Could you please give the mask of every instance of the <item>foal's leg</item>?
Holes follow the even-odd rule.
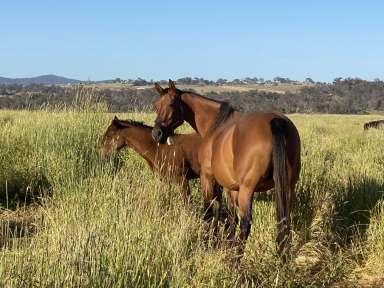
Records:
[[[207,221],[213,220],[213,227],[216,228],[218,221],[220,212],[221,198],[221,190],[219,186],[215,182],[213,176],[206,173],[202,173],[200,178],[201,182],[201,186],[204,198],[204,220],[209,220]]]
[[[181,183],[181,192],[183,200],[185,205],[187,205],[191,204],[192,201],[191,196],[191,192],[188,180],[184,178]]]

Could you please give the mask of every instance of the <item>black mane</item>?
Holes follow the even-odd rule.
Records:
[[[211,127],[210,130],[213,130],[217,128],[225,121],[230,117],[235,110],[228,102],[222,102],[220,106],[220,110],[215,120],[215,121]]]

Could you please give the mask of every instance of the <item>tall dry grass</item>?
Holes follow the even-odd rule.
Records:
[[[302,138],[302,173],[298,184],[293,217],[294,237],[289,261],[283,264],[276,255],[274,239],[274,204],[271,194],[260,194],[254,202],[252,229],[243,259],[237,264],[234,251],[206,241],[206,225],[201,219],[201,198],[198,182],[194,182],[193,196],[194,204],[192,208],[184,207],[177,187],[167,183],[161,183],[151,174],[142,160],[129,148],[114,158],[103,160],[97,156],[98,139],[113,117],[104,106],[88,104],[77,107],[45,108],[40,111],[0,111],[0,196],[2,209],[0,213],[0,285],[10,287],[67,287],[72,286],[91,287],[227,287],[246,286],[269,287],[311,287],[328,286],[355,275],[375,276],[384,273],[384,206],[383,201],[384,175],[383,130],[362,131],[362,123],[375,116],[290,115],[298,127]],[[154,118],[151,114],[133,113],[126,115],[120,114],[120,118],[131,118],[151,124]],[[191,131],[189,127],[183,126],[181,132]],[[28,211],[27,218],[17,211]]]

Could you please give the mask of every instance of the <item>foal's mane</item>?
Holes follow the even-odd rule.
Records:
[[[117,121],[131,125],[145,128],[149,128],[151,129],[154,127],[150,126],[149,126],[145,124],[141,121],[129,120],[131,119],[127,120],[120,120],[120,119]]]

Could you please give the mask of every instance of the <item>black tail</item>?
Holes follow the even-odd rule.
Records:
[[[273,175],[275,186],[276,212],[276,238],[279,255],[285,250],[286,246],[290,239],[290,222],[289,199],[288,195],[289,191],[288,184],[288,176],[286,162],[287,157],[286,154],[286,147],[284,133],[285,135],[286,121],[280,118],[275,118],[271,120],[272,140]]]

